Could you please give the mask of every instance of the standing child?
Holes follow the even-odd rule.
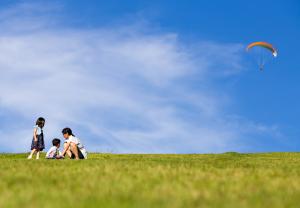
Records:
[[[36,122],[36,126],[34,126],[33,137],[32,143],[31,146],[31,152],[29,156],[28,155],[28,159],[32,159],[33,154],[36,153],[36,159],[39,159],[40,150],[41,151],[45,148],[44,141],[43,128],[45,124],[45,119],[41,117],[39,118],[38,118]]]
[[[46,154],[46,159],[62,159],[61,152],[59,150],[61,141],[59,140],[61,139],[54,138],[52,141],[53,146],[52,146]]]

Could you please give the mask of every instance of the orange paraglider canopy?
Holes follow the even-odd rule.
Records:
[[[247,51],[252,48],[256,46],[264,47],[265,48],[271,51],[274,57],[277,57],[278,54],[276,49],[270,44],[266,42],[256,42],[249,44],[247,47]]]

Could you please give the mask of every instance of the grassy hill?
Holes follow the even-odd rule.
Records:
[[[84,161],[62,160],[27,160],[25,154],[0,154],[0,207],[6,208],[13,207],[28,207],[32,208],[51,207],[137,207],[147,208],[160,207],[216,207],[220,208],[225,207],[273,207],[299,207],[300,201],[300,154],[296,153],[241,154],[233,153],[224,154],[186,155],[126,155],[104,154],[91,154],[89,159]]]

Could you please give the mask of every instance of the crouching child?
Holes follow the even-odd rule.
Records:
[[[63,137],[65,138],[64,149],[62,153],[62,156],[67,156],[71,159],[77,159],[75,160],[83,159],[87,159],[87,152],[80,140],[79,138],[75,137],[75,135],[73,134],[71,129],[67,127],[62,130]]]
[[[52,142],[53,146],[50,148],[46,154],[46,159],[61,159],[63,158],[60,151],[59,152],[60,144],[61,140],[56,138],[52,140]]]

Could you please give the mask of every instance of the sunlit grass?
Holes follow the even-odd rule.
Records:
[[[111,207],[239,207],[299,207],[300,201],[300,154],[296,153],[243,154],[228,153],[226,154],[186,155],[126,155],[104,154],[90,154],[88,160],[81,161],[67,160],[27,160],[25,154],[0,154],[0,207]]]

